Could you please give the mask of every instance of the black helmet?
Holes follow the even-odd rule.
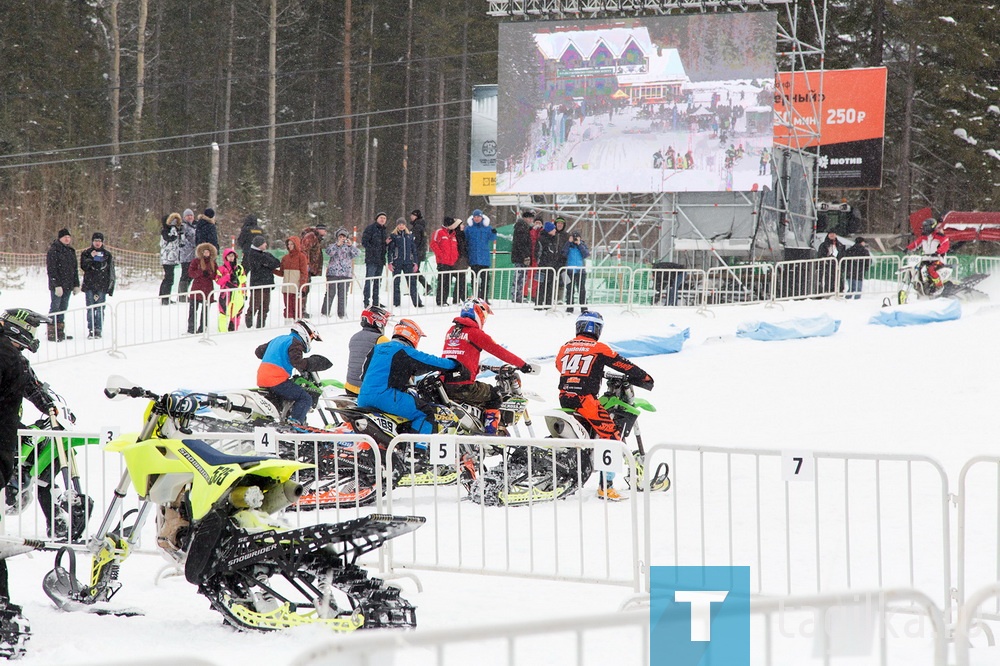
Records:
[[[37,352],[40,342],[35,336],[36,328],[43,323],[50,324],[54,323],[51,318],[28,309],[20,308],[12,308],[4,311],[0,318],[3,334],[16,344],[33,352]]]
[[[921,229],[923,234],[926,235],[930,234],[936,229],[938,225],[938,221],[933,218],[927,218],[922,222]]]
[[[577,335],[585,335],[599,341],[603,329],[604,321],[600,313],[593,311],[589,311],[580,315],[576,320],[576,331]]]

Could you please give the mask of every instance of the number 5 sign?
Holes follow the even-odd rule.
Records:
[[[782,475],[783,481],[790,482],[811,482],[815,480],[815,460],[811,452],[801,451],[784,451],[782,454]]]
[[[440,441],[429,444],[430,462],[433,465],[450,465],[455,463],[456,444],[454,440],[448,440],[446,441]]]
[[[624,464],[621,446],[621,442],[614,440],[602,440],[599,444],[595,445],[594,454],[595,459],[594,464],[596,470],[620,474],[624,473]]]

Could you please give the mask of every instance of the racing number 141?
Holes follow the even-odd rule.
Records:
[[[563,358],[561,374],[588,375],[594,360],[594,356],[576,353],[567,356]]]

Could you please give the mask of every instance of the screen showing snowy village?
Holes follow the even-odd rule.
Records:
[[[508,23],[501,25],[496,190],[502,193],[559,193],[749,191],[771,184],[770,161],[772,148],[776,34],[776,16],[772,11],[742,14],[695,15],[606,20]]]

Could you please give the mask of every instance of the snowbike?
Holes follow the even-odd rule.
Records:
[[[397,536],[416,530],[426,519],[416,516],[371,515],[346,522],[288,529],[272,516],[297,500],[303,488],[292,476],[309,465],[273,457],[227,455],[190,436],[189,421],[200,405],[195,396],[158,395],[119,377],[110,377],[105,393],[111,399],[137,398],[150,400],[141,432],[122,436],[107,444],[106,450],[123,454],[127,468],[99,528],[86,545],[93,555],[88,585],[77,581],[75,551],[62,547],[43,583],[44,591],[60,609],[122,614],[135,613],[105,607],[122,585],[118,581],[118,570],[137,542],[148,514],[156,512],[157,545],[183,567],[185,576],[230,625],[242,630],[269,631],[314,624],[338,632],[380,627],[415,627],[415,608],[381,580],[369,577],[356,560]],[[123,524],[132,512],[119,516],[131,484],[142,500],[131,525]]]
[[[332,367],[332,362],[326,357],[319,355],[313,355],[307,358],[309,369],[304,373],[293,373],[291,380],[306,390],[314,401],[310,410],[318,410],[324,425],[331,425],[329,418],[329,411],[319,409],[321,402],[327,401],[327,407],[336,407],[341,405],[340,398],[332,399],[324,395],[329,388],[344,388],[343,383],[335,379],[322,379],[319,373]],[[282,422],[286,420],[292,406],[291,402],[274,393],[270,388],[259,388],[231,391],[224,394],[234,405],[248,407],[253,411],[245,418],[249,420],[266,419],[275,422]],[[346,397],[349,405],[354,402]]]
[[[82,491],[75,456],[74,448],[100,444],[99,439],[80,437],[55,437],[39,435],[21,437],[19,464],[16,475],[12,475],[6,487],[5,515],[18,515],[27,509],[37,491],[38,503],[45,517],[49,534],[53,539],[77,541],[84,533],[95,502]],[[29,429],[45,431],[62,431],[72,427],[77,420],[63,398],[46,387],[57,409],[57,417],[46,414],[32,424]],[[58,490],[57,482],[61,489],[53,500],[53,491]]]
[[[319,479],[314,488],[310,488],[299,501],[298,508],[322,508],[365,505],[376,501],[376,476],[382,475],[382,492],[386,493],[399,486],[426,485],[447,485],[455,483],[460,475],[458,470],[443,465],[428,471],[423,463],[427,453],[418,446],[411,452],[404,452],[400,446],[393,450],[392,477],[388,477],[387,457],[390,444],[396,436],[413,432],[407,419],[382,411],[349,405],[328,409],[341,423],[326,432],[369,435],[380,450],[377,456],[368,442],[351,443],[336,448],[338,473],[331,477],[324,473],[333,471],[332,462],[320,467]],[[441,382],[440,373],[433,372],[424,375],[412,390],[418,395],[434,405],[434,419],[438,425],[438,434],[457,433],[460,419],[450,406],[437,397],[437,385]]]
[[[953,298],[963,301],[987,300],[989,295],[974,288],[982,281],[987,278],[988,274],[973,274],[958,282],[951,280],[953,269],[936,256],[909,255],[904,258],[904,265],[898,270],[898,304],[904,304],[914,297],[930,299],[942,297]],[[934,264],[942,284],[936,286],[927,269]]]
[[[487,505],[519,505],[559,499],[570,495],[584,485],[593,471],[592,455],[590,451],[572,448],[511,447],[503,463],[489,470],[474,482],[469,496],[473,501]],[[645,453],[637,420],[642,411],[655,411],[655,407],[646,400],[635,397],[633,386],[627,377],[618,373],[605,372],[606,389],[599,399],[614,421],[624,442],[631,433],[635,434],[637,448],[633,453],[637,470],[636,488],[640,490],[664,491],[670,488],[668,463],[660,462],[645,485]],[[545,412],[545,421],[550,437],[566,439],[592,439],[596,436],[588,422],[569,408]]]

